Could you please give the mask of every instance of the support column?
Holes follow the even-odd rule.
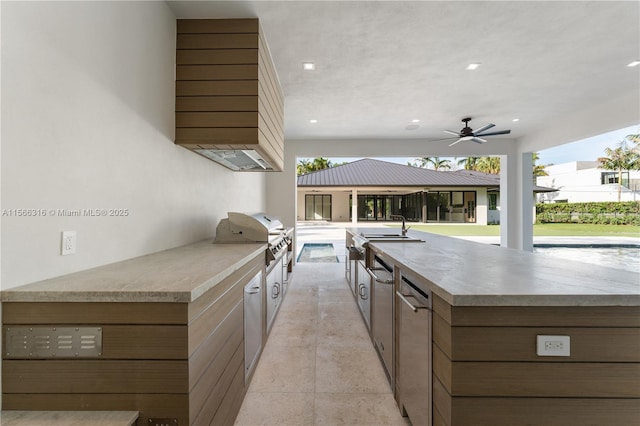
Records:
[[[528,251],[533,251],[533,198],[532,153],[508,154],[501,157],[500,200],[500,220],[501,246]]]
[[[521,214],[522,220],[521,229],[522,233],[521,242],[521,250],[533,252],[533,211],[534,207],[533,194],[533,152],[521,153],[521,185],[519,185],[521,189],[521,201],[522,209]]]
[[[356,225],[358,220],[358,193],[357,188],[353,188],[352,191],[352,224]]]

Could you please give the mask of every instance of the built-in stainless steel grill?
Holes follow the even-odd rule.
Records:
[[[218,225],[216,231],[215,243],[268,243],[268,248],[266,254],[266,264],[269,265],[275,260],[280,258],[286,253],[291,242],[291,229],[286,229],[280,220],[269,216],[264,213],[257,213],[251,214],[235,212],[229,212],[227,218],[221,220]]]

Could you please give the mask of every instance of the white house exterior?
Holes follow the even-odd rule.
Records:
[[[556,192],[540,193],[538,197],[538,202],[595,202],[618,201],[618,172],[599,168],[598,161],[575,161],[545,167],[549,176],[541,176],[537,178],[537,185],[558,189]],[[640,171],[623,171],[620,201],[640,201]]]
[[[357,161],[299,176],[297,182],[297,220],[318,220],[359,222],[380,221],[391,221],[393,215],[403,215],[409,222],[495,224],[499,223],[500,193],[500,176],[466,170],[450,171],[436,171],[371,159],[362,159]],[[534,192],[545,191],[549,189],[536,187]]]

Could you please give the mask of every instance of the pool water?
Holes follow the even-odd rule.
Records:
[[[338,261],[333,244],[329,243],[305,243],[302,248],[296,262],[330,263],[337,263]]]
[[[580,261],[582,262],[615,268],[640,273],[640,247],[627,246],[619,247],[579,247],[547,246],[545,247],[534,247],[534,253],[539,253],[557,258]]]

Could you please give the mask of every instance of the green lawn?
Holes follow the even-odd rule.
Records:
[[[599,236],[622,237],[633,237],[640,238],[640,226],[599,225],[589,224],[537,224],[533,226],[534,236]],[[483,226],[469,225],[440,225],[407,223],[412,229],[444,235],[451,236],[500,236],[500,226],[494,225]]]

